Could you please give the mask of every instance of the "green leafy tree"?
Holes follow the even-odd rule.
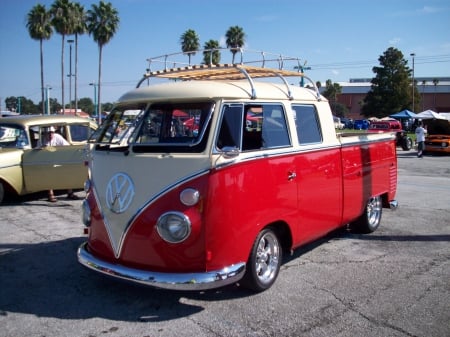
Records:
[[[189,66],[191,63],[191,57],[197,53],[195,52],[199,49],[200,43],[199,37],[195,31],[191,29],[189,29],[183,33],[180,38],[181,48],[183,52],[184,53],[188,55],[189,61]]]
[[[27,16],[27,21],[26,26],[28,30],[30,37],[35,40],[39,40],[40,50],[40,65],[41,93],[42,109],[42,113],[45,114],[44,81],[44,61],[43,44],[43,40],[49,40],[53,32],[51,21],[51,15],[46,9],[44,5],[36,4],[30,11]]]
[[[7,110],[12,111],[14,111],[24,115],[29,114],[39,114],[40,112],[40,108],[37,104],[36,106],[33,101],[22,96],[16,96],[18,97],[10,96],[12,97],[7,97],[5,100]]]
[[[62,109],[62,105],[58,102],[56,98],[50,98],[49,102],[50,108],[50,113],[51,115],[53,111],[54,115],[56,113]]]
[[[411,86],[412,82],[411,77],[412,70],[407,66],[407,62],[404,58],[402,52],[395,48],[389,47],[379,58],[380,66],[372,69],[376,75],[372,80],[371,89],[364,99],[362,107],[362,115],[367,117],[372,116],[380,118],[385,117],[405,109],[411,109],[412,103],[412,90]],[[420,103],[420,95],[417,90],[414,90],[415,102]]]
[[[73,32],[75,35],[75,82],[74,84],[75,88],[74,92],[75,106],[75,112],[78,108],[78,95],[77,91],[78,83],[78,39],[79,35],[83,35],[87,32],[86,17],[86,13],[84,7],[80,3],[76,2],[73,6],[73,19],[74,21]]]
[[[240,50],[239,49],[243,47],[245,43],[245,34],[242,27],[236,26],[231,26],[226,33],[226,42],[227,48],[231,48],[232,58],[232,62],[234,65],[235,57],[236,53]]]
[[[216,65],[220,63],[221,56],[219,48],[220,46],[218,41],[217,40],[213,40],[211,39],[204,44],[204,48],[205,50],[203,53],[203,63],[206,64],[214,64]]]
[[[91,98],[87,98],[87,97],[85,98],[81,98],[78,103],[78,107],[83,111],[89,114],[89,115],[93,115],[95,111],[95,107],[93,102]]]
[[[101,104],[103,105],[103,111],[111,111],[113,107],[113,103],[108,102],[106,103]]]
[[[101,97],[101,82],[102,56],[103,48],[114,36],[118,29],[120,21],[117,10],[113,7],[111,3],[105,3],[104,1],[100,1],[98,5],[92,4],[91,8],[87,12],[86,21],[89,34],[93,37],[99,48],[99,62],[97,87],[98,116],[99,120],[101,117],[102,110]]]
[[[61,100],[63,108],[64,106],[64,77],[65,79],[64,70],[64,61],[65,39],[66,35],[72,35],[74,31],[73,3],[68,0],[56,0],[51,6],[50,11],[52,15],[52,24],[56,32],[61,35],[62,39],[61,50],[61,83],[62,98]]]
[[[344,117],[347,112],[348,114],[348,109],[344,104],[338,103],[338,97],[342,92],[342,87],[337,83],[333,83],[329,78],[326,82],[326,86],[322,94],[325,97],[329,100],[330,104],[330,106],[334,115],[340,117]]]

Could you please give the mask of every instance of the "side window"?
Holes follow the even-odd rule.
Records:
[[[253,104],[245,107],[246,126],[243,133],[242,150],[245,151],[291,146],[284,110],[282,105],[272,104],[257,105]]]
[[[244,151],[252,151],[271,148],[290,146],[291,144],[287,127],[285,113],[282,105],[272,104],[238,104],[234,105],[228,105],[224,108],[221,126],[217,143],[217,148],[221,149],[226,146],[236,147]]]
[[[263,148],[270,148],[279,147],[290,146],[290,141],[289,136],[284,110],[281,105],[265,105],[262,107],[263,111],[262,134]]]
[[[86,141],[89,137],[89,129],[88,125],[74,124],[69,126],[72,141],[79,142]]]
[[[317,111],[314,105],[293,105],[292,107],[296,124],[297,133],[299,144],[318,143],[322,141],[322,137]]]
[[[240,143],[243,119],[243,105],[238,104],[236,105],[228,105],[224,106],[220,128],[216,146],[219,150],[225,147],[233,147],[240,148]]]

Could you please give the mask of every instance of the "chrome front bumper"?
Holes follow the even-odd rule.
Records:
[[[217,288],[237,282],[244,276],[245,270],[245,263],[243,262],[224,268],[222,270],[200,273],[164,273],[147,271],[135,269],[107,262],[94,257],[87,249],[87,241],[79,247],[77,254],[79,262],[86,267],[109,276],[121,279],[154,287],[175,290],[203,290]]]

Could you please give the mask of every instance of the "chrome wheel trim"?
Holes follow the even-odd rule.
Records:
[[[277,238],[274,233],[268,232],[261,237],[258,243],[256,254],[255,269],[256,275],[260,282],[265,284],[269,283],[276,277],[279,264],[280,264],[280,246]]]
[[[382,205],[381,198],[382,197],[378,196],[376,197],[372,197],[369,201],[367,205],[367,215],[368,225],[372,228],[376,227],[380,223],[382,211]]]

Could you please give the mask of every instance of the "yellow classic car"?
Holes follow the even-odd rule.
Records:
[[[87,176],[87,169],[84,164],[87,141],[92,133],[96,130],[97,126],[94,122],[86,118],[60,115],[49,115],[41,116],[22,115],[13,117],[0,117],[0,204],[4,199],[6,193],[21,195],[52,189],[77,189],[82,188]],[[67,140],[68,146],[57,146],[47,145],[46,139],[48,130],[53,130]]]

